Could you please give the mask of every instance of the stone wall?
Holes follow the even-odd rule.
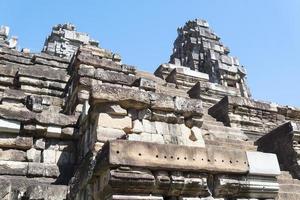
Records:
[[[229,199],[275,199],[281,186],[276,179],[281,170],[291,170],[290,163],[285,162],[282,155],[291,152],[285,149],[281,152],[273,151],[277,143],[264,144],[264,137],[257,143],[253,142],[279,125],[290,120],[297,122],[300,120],[299,110],[291,107],[285,107],[252,100],[246,84],[246,72],[236,59],[230,56],[229,51],[203,20],[194,20],[179,29],[170,63],[160,65],[154,74],[139,71],[136,67],[122,63],[120,55],[98,46],[98,42],[91,40],[86,33],[78,33],[72,24],[62,24],[55,26],[46,41],[42,53],[30,53],[27,49],[21,52],[9,47],[7,29],[0,28],[0,198],[8,200],[21,199],[25,200],[96,199],[184,199],[188,200]],[[293,153],[298,148],[293,139]]]

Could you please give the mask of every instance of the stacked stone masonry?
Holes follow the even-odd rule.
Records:
[[[0,31],[0,198],[6,200],[62,200],[66,199],[85,200],[167,200],[171,199],[200,200],[284,199],[288,200],[299,199],[300,157],[299,145],[300,109],[260,101],[252,100],[246,81],[246,71],[236,58],[229,55],[229,49],[220,42],[220,38],[210,29],[206,21],[197,19],[187,22],[178,32],[170,62],[160,65],[153,74],[141,71],[130,65],[123,64],[120,55],[100,47],[97,41],[91,39],[87,34],[77,32],[73,24],[61,24],[53,27],[51,35],[46,39],[42,53],[30,53],[29,49],[18,50],[15,40],[9,39],[9,28],[2,26]]]

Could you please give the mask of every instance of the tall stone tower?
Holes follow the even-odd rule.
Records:
[[[195,71],[208,74],[209,78],[209,82],[216,83],[227,87],[239,89],[241,97],[250,97],[250,92],[246,84],[246,72],[243,66],[240,64],[238,59],[229,55],[230,51],[228,47],[221,43],[220,38],[210,29],[209,25],[206,21],[199,19],[194,19],[196,20],[189,21],[182,27],[178,29],[178,36],[174,43],[173,53],[170,57],[170,63],[176,65],[183,66]]]
[[[98,42],[90,38],[88,34],[87,33],[83,33],[77,32],[76,28],[73,24],[67,23],[65,24],[59,24],[53,27],[52,30],[51,34],[49,35],[45,41],[44,46],[42,51],[48,54],[49,54],[65,58],[71,58],[76,52],[81,45],[89,45],[97,47],[99,44]]]

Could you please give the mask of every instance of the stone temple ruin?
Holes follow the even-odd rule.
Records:
[[[0,200],[62,200],[66,199],[85,200],[228,200],[263,199],[300,200],[300,110],[296,108],[253,100],[246,82],[246,71],[236,58],[229,54],[229,48],[222,44],[219,37],[210,29],[206,21],[197,19],[186,23],[178,32],[170,62],[159,66],[153,75],[122,63],[120,56],[100,47],[97,41],[91,39],[87,34],[76,31],[75,26],[68,24],[54,26],[50,35],[46,40],[41,53],[30,53],[29,49],[17,50],[17,38],[9,38],[9,27],[1,27],[0,34]]]

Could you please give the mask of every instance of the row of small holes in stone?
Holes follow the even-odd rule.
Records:
[[[231,164],[234,162],[230,160],[229,163]],[[115,152],[118,154],[121,152],[117,151]],[[159,158],[159,155],[156,155],[156,158]],[[175,157],[171,156],[169,157],[172,159]],[[184,157],[184,160],[187,160],[187,157]],[[142,154],[140,153],[137,155],[142,156]],[[179,156],[178,158],[177,156],[177,160],[180,160]],[[236,159],[236,163],[239,163],[238,159],[237,161]],[[167,156],[164,156],[165,159],[167,159]],[[210,162],[210,159],[208,159],[207,162]],[[193,158],[193,161],[195,161],[195,158]],[[247,164],[247,162],[244,162],[244,164]],[[203,157],[201,160],[204,161]],[[214,161],[217,162],[216,158]],[[223,163],[226,161],[222,160]]]

